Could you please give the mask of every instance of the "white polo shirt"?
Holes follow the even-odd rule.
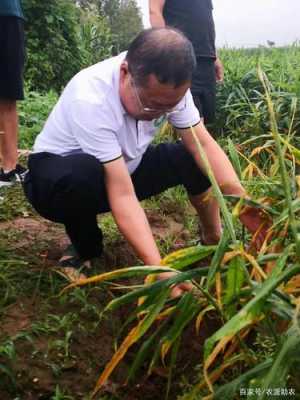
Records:
[[[150,121],[138,121],[129,115],[122,105],[119,95],[119,88],[120,66],[126,55],[125,51],[117,56],[101,62],[83,70],[73,77],[67,85],[48,118],[41,132],[37,137],[34,146],[34,152],[48,152],[60,155],[65,155],[83,152],[95,156],[102,164],[123,156],[130,173],[134,171],[139,164],[144,153],[154,137],[161,119]],[[189,89],[184,97],[176,107],[180,112],[167,114],[167,118],[172,125],[178,128],[185,128],[197,124],[200,120],[199,113],[193,102]]]

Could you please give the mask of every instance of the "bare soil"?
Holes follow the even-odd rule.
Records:
[[[9,360],[0,355],[0,366],[4,364],[12,373],[15,378],[15,386],[8,375],[0,372],[0,400],[20,399],[25,400],[44,400],[53,398],[57,386],[75,399],[87,399],[105,365],[110,359],[114,352],[116,334],[128,316],[130,308],[123,308],[97,323],[97,316],[86,309],[75,299],[62,301],[58,296],[49,297],[46,303],[40,294],[21,295],[0,314],[1,321],[0,342],[13,338],[16,355]],[[61,226],[34,216],[0,223],[0,231],[16,233],[18,239],[7,243],[9,247],[20,257],[28,258],[28,253],[34,253],[35,258],[25,268],[32,268],[37,274],[46,270],[52,272],[68,240]],[[151,400],[164,398],[166,383],[166,369],[158,368],[149,378],[142,371],[136,383],[124,385],[126,374],[134,353],[131,351],[113,374],[110,381],[96,399]],[[201,351],[204,340],[215,330],[218,324],[216,320],[212,319],[204,322],[200,335],[197,336],[193,324],[186,330],[181,347],[174,380],[177,384],[172,385],[170,398],[175,398],[180,392],[180,384],[183,375],[190,381],[196,374],[194,367],[201,362]],[[189,234],[177,217],[170,215],[162,217],[148,210],[147,213],[155,238],[163,240],[171,235],[174,239],[173,249],[183,247]],[[132,250],[123,239],[119,238],[106,250],[101,258],[101,270],[109,270],[123,265],[135,265],[137,260]],[[66,333],[60,330],[44,332],[36,328],[38,322],[45,320],[46,315],[56,315],[61,319],[72,312],[77,318],[71,329],[68,351],[62,346]],[[101,309],[106,305],[111,295],[110,291],[95,290],[90,292],[88,301],[95,307]]]

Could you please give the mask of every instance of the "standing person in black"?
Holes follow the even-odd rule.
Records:
[[[215,115],[216,91],[216,81],[223,81],[223,67],[221,62],[216,55],[215,42],[215,27],[212,12],[213,8],[212,4],[212,0],[149,0],[150,20],[152,27],[163,27],[167,25],[175,27],[183,32],[188,38],[192,42],[196,56],[197,62],[197,67],[193,75],[191,91],[193,96],[194,102],[206,124],[214,123]]]
[[[17,150],[18,134],[18,122],[17,101],[24,99],[23,86],[23,73],[25,53],[24,38],[24,18],[20,0],[0,0],[0,152],[2,168],[0,168],[0,186],[8,186],[12,184],[16,181],[20,181],[25,173],[25,168],[18,164],[18,154]]]

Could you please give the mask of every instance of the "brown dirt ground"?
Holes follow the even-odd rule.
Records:
[[[73,331],[70,351],[71,357],[67,358],[57,350],[49,349],[50,341],[64,339],[56,334],[53,338],[49,335],[34,335],[31,339],[21,338],[16,341],[16,359],[8,364],[16,378],[17,390],[13,387],[6,376],[2,380],[0,371],[0,400],[41,400],[52,399],[57,385],[77,399],[86,399],[87,394],[91,392],[102,368],[110,359],[112,355],[116,328],[126,320],[129,310],[125,308],[113,314],[113,321],[109,318],[103,319],[95,331],[81,330],[75,327]],[[0,230],[15,231],[20,232],[20,238],[14,245],[14,249],[20,256],[28,254],[28,249],[34,249],[43,268],[52,269],[68,241],[61,226],[36,217],[20,218],[0,224]],[[143,373],[134,384],[124,386],[124,380],[133,354],[129,354],[113,374],[104,391],[96,399],[100,399],[104,392],[107,399],[138,400],[154,400],[163,398],[166,385],[165,372],[163,368],[159,369],[148,378]],[[30,298],[20,298],[13,304],[6,308],[5,313],[1,317],[1,326],[0,339],[14,337],[29,329],[34,322],[39,321],[45,311],[41,307],[39,298],[34,296]],[[194,326],[190,326],[185,332],[175,373],[175,382],[179,382],[182,375],[192,378],[194,371],[194,367],[201,362],[201,351],[204,339],[216,329],[217,323],[215,319],[204,323],[200,336],[196,335]],[[173,249],[183,247],[189,234],[176,217],[168,216],[163,218],[147,210],[147,214],[155,237],[162,240],[171,234],[174,238]],[[137,261],[130,247],[120,238],[113,244],[113,248],[104,252],[102,264],[105,271],[120,265],[134,265]],[[76,302],[61,302],[56,298],[50,299],[47,312],[62,316],[71,312],[80,313],[80,322],[86,326],[96,321],[87,313],[78,309]],[[90,301],[102,308],[108,299],[107,294],[96,292],[90,296]],[[170,398],[175,398],[180,391],[178,383],[172,386]],[[59,368],[59,374],[54,368]]]

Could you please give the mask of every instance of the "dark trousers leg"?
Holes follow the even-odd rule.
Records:
[[[215,118],[216,104],[216,81],[215,64],[213,59],[206,59],[202,57],[197,57],[197,67],[193,74],[191,91],[193,96],[194,102],[199,111],[202,118],[204,118],[205,125],[214,123]]]
[[[70,220],[64,220],[65,229],[71,241],[81,258],[86,259],[90,259],[95,257],[99,257],[102,253],[103,249],[103,245],[102,241],[103,237],[101,229],[98,227],[96,215],[90,215],[86,214],[81,218],[70,218]]]
[[[97,224],[97,217],[100,205],[107,209],[107,202],[103,179],[103,167],[94,157],[84,154],[80,154],[63,157],[47,153],[38,153],[30,156],[28,165],[29,171],[25,178],[24,186],[25,194],[35,209],[44,217],[55,222],[63,223],[72,243],[82,258],[87,259],[94,257],[100,256],[102,252],[102,233]]]
[[[162,192],[172,187],[182,184],[190,195],[196,195],[205,192],[210,186],[210,181],[200,170],[190,153],[186,150],[181,141],[174,143],[163,143],[149,147],[144,155],[140,164],[132,176],[132,180],[134,185],[136,194],[139,200],[145,199]]]
[[[102,253],[102,233],[97,224],[96,214],[110,211],[104,181],[103,167],[95,157],[85,154],[77,154],[64,157],[46,153],[40,153],[29,156],[29,172],[25,178],[24,187],[26,196],[37,211],[46,218],[53,221],[63,223],[72,242],[81,257],[86,259],[98,256]],[[144,155],[140,164],[132,176],[133,184],[139,201],[160,193],[169,188],[182,184],[191,195],[197,195],[207,190],[211,184],[208,179],[198,168],[193,158],[184,147],[181,142],[177,143],[163,143],[156,146],[150,146]]]

